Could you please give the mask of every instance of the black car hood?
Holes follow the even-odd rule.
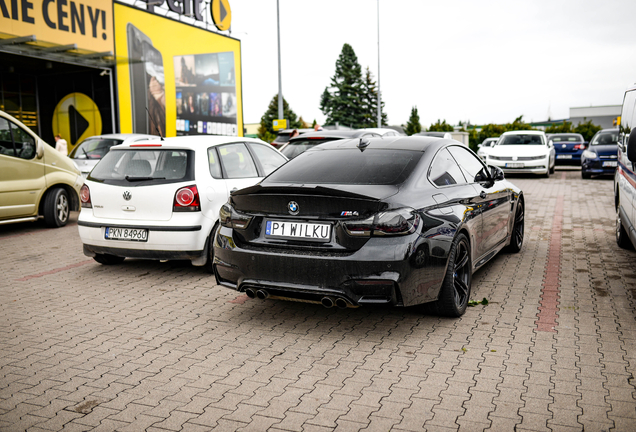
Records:
[[[590,145],[589,150],[594,152],[600,155],[609,155],[614,154],[616,155],[618,151],[618,146],[614,144],[609,144],[611,145],[597,145],[591,146]]]

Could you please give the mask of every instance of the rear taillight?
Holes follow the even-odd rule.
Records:
[[[409,234],[415,232],[419,223],[419,216],[413,209],[397,209],[379,213],[367,219],[347,221],[343,223],[345,229],[349,235],[356,236],[396,236]]]
[[[173,205],[173,211],[178,212],[186,212],[201,211],[198,190],[195,184],[194,185],[181,188],[176,192]]]
[[[575,151],[576,150],[584,150],[586,148],[585,144],[578,144],[573,147]]]
[[[245,229],[249,224],[252,218],[252,217],[242,213],[237,212],[230,203],[225,203],[221,208],[219,212],[219,221],[222,226],[230,228]]]
[[[92,206],[89,187],[85,184],[81,187],[80,192],[81,207],[84,208],[92,208]]]

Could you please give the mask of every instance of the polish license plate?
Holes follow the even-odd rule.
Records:
[[[506,168],[524,168],[524,163],[506,163]]]
[[[143,229],[121,228],[105,227],[105,239],[114,240],[137,241],[143,242],[147,242],[148,238],[148,229]]]
[[[269,238],[290,238],[317,241],[329,241],[331,237],[331,224],[308,223],[300,222],[278,221],[267,220],[265,234]]]
[[[557,155],[557,159],[572,159],[572,155],[568,155],[560,154],[562,155]]]
[[[617,161],[604,161],[602,165],[604,167],[617,167]]]

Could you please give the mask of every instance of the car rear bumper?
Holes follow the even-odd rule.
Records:
[[[612,167],[602,166],[605,161],[599,160],[593,160],[591,161],[583,160],[581,167],[582,173],[594,175],[614,175],[616,171],[617,167]]]
[[[352,254],[323,254],[290,252],[271,248],[265,249],[237,245],[229,228],[221,227],[214,239],[214,268],[218,284],[242,292],[255,292],[261,289],[269,297],[320,304],[325,297],[344,300],[348,306],[354,307],[366,304],[382,304],[407,306],[436,299],[443,279],[445,259],[419,272],[414,272],[409,259],[409,239],[370,242]]]
[[[192,251],[178,251],[129,249],[117,247],[109,247],[84,244],[83,247],[83,254],[89,257],[94,257],[98,254],[106,254],[129,258],[135,258],[159,260],[195,260],[204,258],[206,254],[206,250]]]

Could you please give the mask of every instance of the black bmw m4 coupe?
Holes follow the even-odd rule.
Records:
[[[524,233],[524,198],[521,190],[506,180],[500,168],[486,166],[472,151],[453,139],[417,137],[362,138],[336,141],[312,148],[282,166],[257,185],[234,192],[220,211],[220,225],[214,240],[214,269],[218,284],[257,298],[281,299],[322,304],[326,307],[357,307],[370,304],[405,306],[428,304],[427,309],[440,315],[458,317],[464,313],[470,297],[472,274],[504,248],[516,253],[522,248]]]

